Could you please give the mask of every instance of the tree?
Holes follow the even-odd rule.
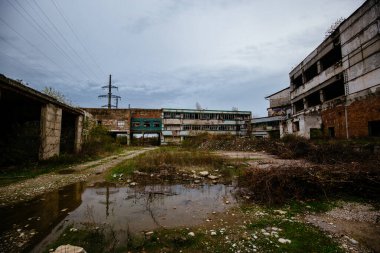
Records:
[[[59,91],[49,86],[48,88],[47,86],[43,88],[42,93],[43,93],[54,98],[60,102],[71,105],[73,103],[68,99],[67,99],[65,95]]]

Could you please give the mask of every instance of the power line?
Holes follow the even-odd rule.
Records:
[[[15,1],[28,16],[30,18],[28,19],[11,1],[7,0],[8,3],[24,18],[27,22],[33,26],[35,30],[47,40],[51,42],[52,44],[57,50],[59,52],[65,57],[66,57],[66,61],[69,63],[68,59],[76,65],[78,65],[56,42],[51,38],[50,34],[45,31],[45,30],[34,18],[25,8],[16,1]],[[81,71],[87,78],[92,79],[80,68],[79,67],[79,71]],[[15,32],[20,36],[20,33],[16,32],[15,28],[10,28]],[[12,27],[8,24],[7,25],[8,27]],[[38,49],[38,51],[42,52],[42,51]],[[34,48],[38,48],[34,46],[33,44]],[[4,21],[3,19],[4,23],[7,23]],[[24,35],[23,38],[25,39]],[[45,53],[44,56],[46,56]]]
[[[57,27],[54,23],[44,11],[36,1],[33,1],[38,8],[44,16],[52,26],[54,29],[60,36],[67,45],[72,51],[82,62],[95,77],[96,75],[96,73],[95,73],[90,69],[88,65],[83,59],[76,51],[62,33]]]
[[[0,17],[0,21],[6,25],[6,26],[20,37],[25,41],[32,47],[39,52],[58,68],[61,69],[59,65],[51,58],[42,51],[21,34],[18,32],[4,20],[3,20],[1,16]],[[67,71],[64,70],[62,71],[73,79],[75,80],[76,78],[69,74]]]
[[[105,73],[105,72],[97,62],[79,37],[73,28],[71,24],[64,14],[58,3],[55,2],[55,0],[51,0],[54,5],[56,9],[61,16],[65,22],[78,41],[84,49],[89,57],[90,57],[94,64],[100,71],[100,72]]]

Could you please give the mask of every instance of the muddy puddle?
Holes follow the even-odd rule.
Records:
[[[118,240],[123,241],[131,233],[138,233],[162,227],[166,228],[180,226],[190,226],[202,223],[215,212],[222,212],[236,203],[233,185],[209,184],[200,185],[190,184],[155,185],[128,187],[117,187],[111,184],[101,183],[87,188],[83,184],[77,183],[44,195],[32,201],[11,207],[0,209],[0,216],[2,220],[0,230],[0,252],[40,252],[59,236],[67,226],[79,227],[90,222],[96,226],[107,226],[112,228],[118,236]]]

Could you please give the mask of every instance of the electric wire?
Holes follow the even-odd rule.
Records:
[[[62,70],[62,72],[63,72],[74,80],[78,79],[74,77],[69,73],[61,68],[58,63],[53,60],[52,58],[47,55],[41,50],[21,34],[10,25],[0,16],[0,21],[4,24],[11,30],[15,33],[21,38],[28,44],[40,53],[47,59],[57,67],[57,68]]]
[[[94,64],[103,75],[106,75],[106,73],[98,63],[91,53],[84,44],[80,38],[75,31],[67,17],[64,14],[61,7],[59,5],[55,0],[51,0],[54,5],[56,9],[63,19],[66,24],[74,35],[85,51]]]
[[[73,64],[78,66],[78,64],[55,42],[53,38],[51,38],[50,34],[47,32],[45,30],[34,18],[25,8],[16,1],[15,1],[27,15],[28,15],[29,19],[14,5],[11,1],[7,0],[8,3],[25,19],[28,23],[32,25],[37,32],[48,41],[51,42],[55,49],[63,55],[65,60],[69,63],[72,62]],[[77,69],[89,79],[92,79],[79,67],[81,69]],[[9,27],[11,25],[7,24],[8,28]],[[13,32],[14,31],[16,29],[12,28]],[[43,51],[38,50],[41,52]]]
[[[71,44],[66,38],[63,34],[57,27],[55,24],[49,17],[41,7],[38,3],[37,1],[33,1],[44,16],[63,40],[71,51],[75,54],[78,58],[87,68],[94,76],[98,75],[90,69],[88,65],[83,59],[72,46]],[[14,0],[16,1],[18,0]]]

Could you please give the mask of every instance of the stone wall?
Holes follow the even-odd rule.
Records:
[[[59,154],[60,148],[61,127],[62,121],[62,109],[57,107],[52,104],[47,104],[41,108],[41,143],[39,155],[41,160],[44,160]]]

